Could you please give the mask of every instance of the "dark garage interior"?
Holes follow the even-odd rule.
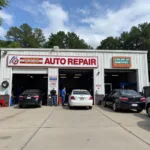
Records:
[[[44,102],[43,100],[43,105],[46,105],[47,103],[47,99],[48,83],[48,75],[46,74],[13,74],[12,92],[15,98],[14,99],[14,103],[17,104],[18,102],[18,98],[20,94],[24,91],[28,89],[40,89],[45,95]]]
[[[118,70],[120,69],[106,69],[105,72],[105,94],[108,94],[110,91],[112,86],[112,89],[120,89],[118,88],[132,89],[137,91],[137,70],[122,69]]]
[[[59,90],[62,90],[64,86],[65,87],[66,87],[67,96],[66,97],[66,102],[68,102],[68,97],[72,90],[75,89],[84,89],[88,90],[91,94],[93,97],[93,69],[60,69],[59,72]]]

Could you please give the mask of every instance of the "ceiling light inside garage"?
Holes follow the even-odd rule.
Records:
[[[73,77],[77,79],[77,78],[81,78],[79,77]]]
[[[81,74],[75,74],[75,76],[81,76]]]
[[[111,75],[114,76],[119,76],[117,75]]]
[[[44,76],[43,78],[48,78],[48,76]]]

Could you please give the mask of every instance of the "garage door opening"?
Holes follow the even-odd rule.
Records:
[[[132,89],[137,91],[137,70],[132,70],[126,69],[122,70],[116,69],[106,69],[105,72],[105,94],[108,94],[111,90],[116,89],[124,88],[127,89]]]
[[[46,74],[39,74],[41,75],[37,74],[13,74],[12,90],[13,96],[14,94],[14,98],[13,100],[15,104],[18,104],[18,99],[20,94],[24,91],[28,89],[40,89],[45,95],[45,97],[43,101],[43,105],[46,105],[47,103],[47,99],[48,83],[48,75]]]
[[[66,103],[68,103],[68,97],[73,89],[85,89],[89,91],[93,97],[94,99],[94,94],[93,87],[94,83],[93,78],[93,69],[85,69],[87,70],[83,69],[82,70],[80,69],[59,69],[59,89],[60,91],[64,88],[62,87],[66,87],[66,93],[67,91],[66,99]]]

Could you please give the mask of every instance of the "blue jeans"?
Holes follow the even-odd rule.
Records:
[[[65,101],[65,96],[62,96],[62,105],[64,105]]]
[[[58,106],[57,105],[57,97],[56,96],[52,96],[52,105]]]

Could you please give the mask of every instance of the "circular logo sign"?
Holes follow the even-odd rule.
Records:
[[[12,62],[14,65],[18,64],[19,61],[18,58],[14,58],[12,61]]]

